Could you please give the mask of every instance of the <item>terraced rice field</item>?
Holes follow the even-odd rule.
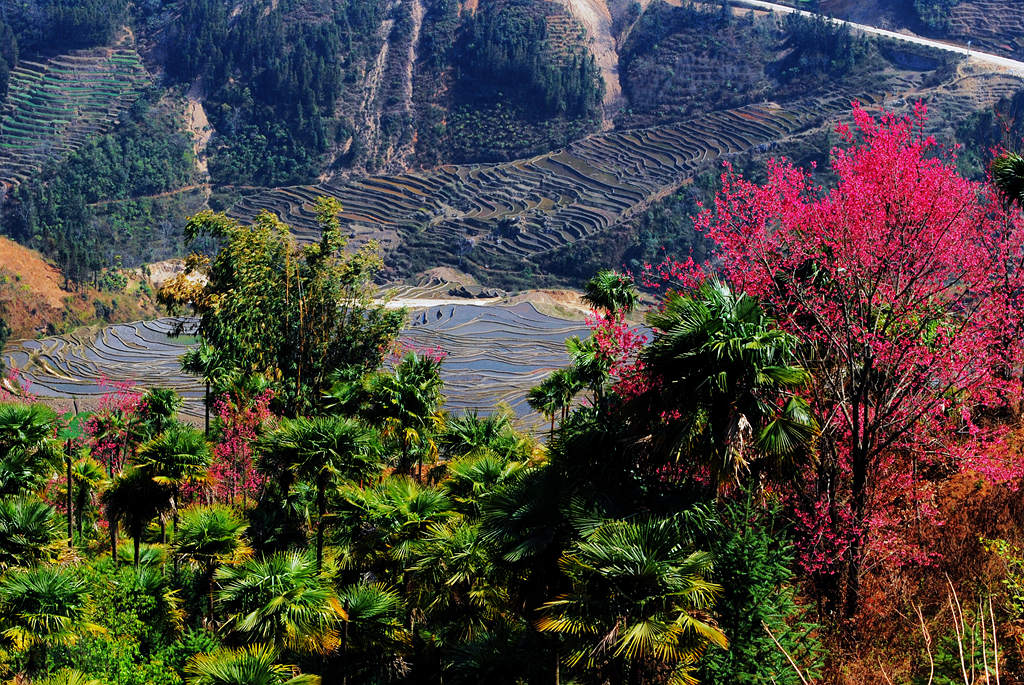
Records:
[[[0,116],[0,184],[10,185],[27,177],[49,159],[58,158],[82,145],[90,135],[108,130],[140,94],[146,80],[146,72],[135,50],[102,48],[76,51],[54,57],[44,62],[22,61],[11,74],[8,99]]]
[[[344,207],[342,215],[355,242],[378,238],[391,254],[387,260],[401,276],[424,264],[466,267],[466,262],[486,270],[505,264],[520,269],[522,259],[591,237],[625,220],[649,202],[672,190],[713,161],[754,150],[769,150],[776,142],[810,129],[849,110],[849,102],[856,97],[868,105],[880,100],[869,94],[838,93],[828,98],[780,105],[766,103],[707,114],[684,121],[642,129],[592,135],[555,152],[508,163],[450,166],[422,172],[364,178],[343,183],[273,189],[243,198],[229,213],[240,220],[251,220],[261,209],[273,211],[294,227],[300,238],[313,239],[315,230],[312,207],[319,194],[337,197]]]
[[[962,43],[971,40],[973,46],[977,49],[1020,59],[1024,54],[1024,15],[1021,11],[1019,0],[970,0],[954,5],[950,11],[949,17],[948,34]]]
[[[449,354],[442,368],[448,399],[447,408],[454,412],[469,409],[488,411],[501,402],[511,405],[529,426],[541,423],[525,403],[526,392],[552,370],[568,363],[563,340],[572,335],[588,335],[580,323],[542,315],[528,303],[511,306],[447,305],[412,312],[403,340],[416,348],[441,347]],[[108,391],[111,383],[131,381],[141,386],[173,387],[186,398],[184,413],[195,418],[201,417],[203,389],[195,378],[180,373],[179,358],[186,348],[186,341],[169,338],[172,319],[113,326],[11,345],[3,355],[5,364],[16,369],[39,398],[98,397]]]

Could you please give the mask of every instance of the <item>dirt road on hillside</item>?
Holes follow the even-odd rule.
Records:
[[[969,47],[948,42],[925,38],[913,34],[890,31],[859,23],[847,22],[837,19],[828,19],[835,23],[846,23],[854,30],[891,39],[920,45],[967,56],[971,61],[1006,70],[1016,75],[1024,76],[1024,62],[1018,61],[992,54],[970,49]],[[809,17],[821,16],[807,11],[760,0],[730,0],[734,6],[774,11],[782,13],[797,14]]]

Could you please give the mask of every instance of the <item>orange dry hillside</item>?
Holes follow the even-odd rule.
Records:
[[[128,321],[155,315],[156,309],[148,287],[138,278],[130,279],[125,291],[118,293],[101,292],[89,286],[72,291],[62,290],[63,278],[58,269],[44,260],[42,255],[0,236],[0,313],[14,332],[11,338],[25,338],[48,332],[69,330],[79,326],[100,321]]]

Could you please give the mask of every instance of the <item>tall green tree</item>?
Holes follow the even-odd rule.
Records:
[[[177,414],[183,403],[182,397],[175,391],[169,388],[149,388],[140,400],[140,404],[145,407],[143,423],[140,431],[147,437],[152,438],[164,432],[176,424]]]
[[[710,683],[777,683],[781,685],[801,685],[805,679],[815,682],[820,678],[825,654],[820,637],[821,627],[807,619],[807,612],[796,600],[795,551],[778,504],[770,502],[759,505],[753,497],[754,488],[748,486],[747,497],[735,498],[720,508],[719,523],[711,533],[709,549],[714,558],[714,576],[723,586],[715,604],[715,614],[718,626],[729,639],[729,650],[713,650],[702,659],[699,670],[700,681]],[[797,664],[802,675],[790,664],[790,659]]]
[[[380,372],[372,375],[368,380],[367,399],[363,414],[370,423],[382,426],[382,434],[396,441],[401,451],[399,469],[411,473],[413,448],[418,462],[417,479],[422,481],[423,459],[425,453],[431,456],[436,452],[436,443],[433,438],[441,424],[440,408],[444,400],[442,393],[443,383],[440,374],[441,361],[410,351],[390,373]]]
[[[221,356],[216,349],[203,341],[199,345],[188,350],[181,358],[181,368],[186,373],[197,376],[202,379],[205,388],[204,399],[204,431],[209,438],[210,428],[210,411],[212,404],[211,388],[220,383],[229,372]]]
[[[80,543],[83,538],[84,523],[87,509],[95,505],[95,497],[108,483],[105,470],[102,464],[90,457],[86,456],[73,462],[71,470],[72,480],[72,506],[74,510],[75,522]]]
[[[170,497],[170,488],[155,481],[149,473],[137,467],[130,467],[113,479],[110,486],[103,494],[102,498],[107,518],[111,544],[112,559],[117,560],[117,539],[119,527],[123,525],[132,539],[134,547],[134,564],[137,569],[141,561],[141,550],[142,538],[148,525],[162,513],[167,510]]]
[[[404,664],[402,660],[410,639],[409,631],[403,623],[404,615],[404,601],[399,591],[381,582],[361,582],[344,587],[339,592],[339,600],[347,615],[336,660],[343,685],[348,682],[354,683],[383,681],[402,671]]]
[[[566,417],[576,396],[584,387],[575,368],[557,369],[537,386],[530,390],[527,399],[529,406],[549,419],[551,434],[554,433],[556,417],[560,415],[563,422]]]
[[[220,213],[202,212],[189,219],[185,234],[191,241],[205,235],[217,240],[221,247],[212,262],[196,255],[187,261],[187,271],[164,286],[158,297],[172,308],[191,306],[200,318],[199,333],[225,364],[248,374],[258,374],[273,379],[290,416],[317,404],[334,371],[351,367],[367,372],[376,369],[406,320],[404,310],[390,310],[374,301],[373,279],[383,265],[374,243],[347,254],[338,216],[340,204],[332,198],[320,198],[315,208],[321,235],[319,242],[301,248],[292,237],[289,227],[267,211],[260,214],[251,226],[244,226]],[[197,272],[205,276],[205,283],[196,280]]]

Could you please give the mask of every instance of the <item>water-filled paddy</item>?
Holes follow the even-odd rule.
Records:
[[[478,409],[486,412],[502,401],[512,406],[521,417],[531,413],[525,402],[526,392],[552,370],[568,363],[563,340],[572,335],[588,335],[581,322],[565,320],[541,314],[529,303],[510,306],[446,305],[412,311],[402,340],[417,348],[442,348],[448,355],[442,367],[450,410]],[[201,416],[202,385],[194,378],[181,373],[179,359],[193,338],[170,338],[172,319],[115,325],[99,329],[12,344],[3,353],[7,367],[17,368],[22,379],[30,385],[30,391],[41,398],[97,398],[108,392],[113,382],[131,382],[141,386],[173,387],[186,398],[185,413],[195,417]]]

